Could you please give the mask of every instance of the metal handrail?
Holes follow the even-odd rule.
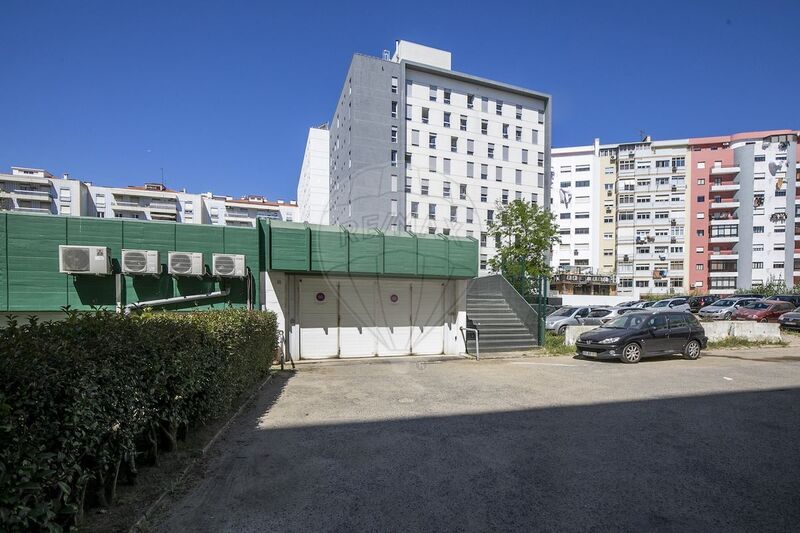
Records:
[[[465,341],[465,346],[467,341],[465,332],[470,332],[470,331],[475,333],[476,347],[476,360],[480,360],[479,339],[479,330],[476,328],[471,328],[462,326],[460,329]]]

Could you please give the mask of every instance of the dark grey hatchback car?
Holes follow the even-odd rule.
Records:
[[[577,356],[604,359],[618,359],[625,363],[637,363],[644,357],[667,355],[679,353],[688,359],[697,359],[700,355],[701,350],[707,348],[707,338],[703,327],[694,315],[688,312],[658,312],[643,311],[629,313],[619,317],[596,329],[584,333],[579,336],[576,343]]]

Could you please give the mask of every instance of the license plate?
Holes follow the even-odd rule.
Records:
[[[582,350],[581,353],[581,355],[588,356],[592,356],[593,354],[594,353],[588,350]]]

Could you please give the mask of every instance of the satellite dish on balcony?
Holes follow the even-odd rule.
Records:
[[[571,201],[572,197],[571,193],[562,188],[561,190],[560,188],[560,197],[561,203],[565,205],[566,208],[569,208]]]
[[[775,176],[778,169],[779,168],[777,164],[771,161],[768,165],[769,171],[772,176]]]

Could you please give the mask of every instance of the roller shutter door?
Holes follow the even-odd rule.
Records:
[[[419,355],[435,355],[444,353],[444,344],[445,326],[444,283],[435,281],[424,281],[414,283],[412,287],[412,354]]]
[[[375,316],[377,321],[375,331],[377,346],[377,356],[407,355],[411,353],[411,283],[407,281],[393,281],[379,280],[377,286],[376,311]]]
[[[299,333],[300,357],[304,359],[321,359],[338,357],[339,352],[338,335],[338,306],[339,302],[337,282],[320,278],[301,278],[299,282],[299,294],[298,298],[300,323]]]
[[[375,314],[376,283],[375,279],[344,278],[339,281],[339,353],[341,358],[354,357],[367,357],[376,355]]]

